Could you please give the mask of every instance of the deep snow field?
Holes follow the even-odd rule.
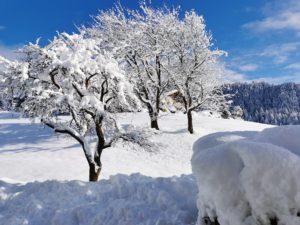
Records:
[[[139,224],[159,225],[174,224],[195,224],[198,212],[196,207],[197,189],[196,181],[191,171],[192,146],[197,139],[206,135],[217,132],[238,131],[259,131],[272,126],[239,120],[214,118],[204,113],[194,115],[195,134],[189,134],[186,129],[186,115],[180,113],[176,114],[164,114],[159,117],[160,130],[152,138],[155,143],[150,152],[131,145],[120,144],[104,150],[102,157],[103,168],[100,177],[100,182],[94,183],[88,183],[88,167],[81,147],[73,140],[67,136],[55,134],[52,130],[38,123],[32,123],[16,114],[5,112],[0,112],[0,224],[6,225],[33,224],[62,224],[66,225],[87,224],[102,224],[109,225],[126,224],[130,225]],[[146,113],[130,113],[117,115],[121,124],[132,124],[140,126],[148,126],[148,117]]]

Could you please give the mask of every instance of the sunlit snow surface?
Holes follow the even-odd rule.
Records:
[[[192,168],[198,184],[199,190],[198,198],[199,216],[198,223],[199,225],[203,217],[208,216],[211,218],[217,217],[221,225],[238,225],[269,224],[271,218],[279,220],[279,224],[292,225],[300,225],[300,181],[299,177],[300,171],[300,126],[283,126],[266,129],[261,132],[224,132],[216,133],[203,137],[196,141],[193,147],[194,153],[192,159]]]

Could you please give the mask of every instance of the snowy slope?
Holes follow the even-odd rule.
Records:
[[[38,123],[33,124],[27,119],[19,118],[17,114],[13,114],[5,112],[0,112],[0,180],[15,182],[43,181],[51,179],[64,180],[78,180],[87,181],[88,177],[88,167],[82,150],[78,143],[72,139],[62,135],[57,135],[50,129]],[[196,134],[192,135],[187,132],[186,127],[186,115],[182,114],[166,114],[161,116],[159,121],[161,130],[153,137],[159,146],[154,146],[153,152],[145,152],[137,147],[120,145],[105,150],[102,157],[103,167],[101,174],[101,178],[109,178],[110,175],[140,173],[147,176],[158,177],[167,177],[184,174],[191,174],[191,168],[190,161],[192,154],[192,146],[195,140],[204,135],[215,132],[224,131],[236,131],[249,130],[258,131],[270,126],[238,120],[227,120],[216,118],[212,118],[205,115],[195,115],[194,122]],[[138,113],[136,114],[122,114],[118,116],[121,124],[132,124],[136,125],[147,126],[149,118],[146,113]]]

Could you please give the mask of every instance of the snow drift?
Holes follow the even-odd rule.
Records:
[[[197,181],[199,191],[197,203],[199,211],[198,220],[198,224],[204,224],[203,218],[208,217],[213,221],[217,218],[218,222],[222,225],[238,225],[269,224],[300,225],[300,181],[299,177],[300,171],[300,126],[284,126],[282,127],[269,128],[259,132],[228,132],[212,134],[199,139],[193,146],[192,169]]]
[[[0,181],[0,224],[11,225],[21,224],[38,225],[44,224],[67,225],[87,225],[91,224],[104,225],[161,225],[165,224],[172,225],[194,224],[197,218],[196,196],[197,190],[196,183],[193,176],[187,176],[164,178],[154,178],[148,177],[138,174],[134,174],[129,176],[123,175],[116,175],[107,180],[96,183],[90,183],[79,181],[60,182],[56,181],[36,182],[23,185],[5,183]]]

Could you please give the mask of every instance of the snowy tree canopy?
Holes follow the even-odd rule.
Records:
[[[14,99],[16,95],[20,95],[25,96],[22,105],[23,111],[32,118],[39,117],[47,125],[52,128],[57,132],[66,133],[74,138],[81,144],[90,167],[90,175],[94,173],[94,177],[90,177],[90,180],[97,179],[100,172],[101,166],[100,156],[103,149],[110,146],[113,142],[120,138],[129,141],[133,141],[134,136],[127,133],[122,133],[111,113],[105,109],[112,103],[122,106],[124,108],[131,108],[136,99],[131,86],[123,71],[119,68],[118,64],[109,53],[102,50],[98,44],[98,40],[87,38],[82,34],[75,34],[69,35],[63,32],[48,45],[42,48],[38,43],[26,45],[21,51],[25,55],[23,63],[12,63],[11,70],[20,69],[16,72],[12,72],[13,76],[7,76],[4,81],[8,88],[14,90],[6,92],[7,98]],[[96,134],[98,139],[97,149],[92,151],[85,137],[90,134]],[[70,116],[62,118],[56,116],[60,114],[66,114]],[[138,141],[144,140],[141,136]],[[103,130],[104,126],[106,130],[105,134]]]
[[[88,31],[93,35],[102,37],[106,40],[105,44],[105,48],[112,49],[116,49],[115,56],[123,66],[135,87],[136,93],[140,100],[148,110],[151,122],[151,127],[158,129],[157,117],[162,106],[161,103],[163,96],[168,87],[170,78],[165,70],[168,60],[166,53],[166,29],[170,24],[171,18],[177,18],[177,11],[161,10],[153,9],[142,3],[139,11],[125,10],[120,6],[106,12],[102,12],[95,17],[96,25]]]
[[[194,11],[190,12],[186,12],[185,17],[181,20],[175,18],[170,26],[167,27],[166,33],[168,38],[169,64],[167,70],[172,80],[172,83],[181,94],[188,117],[188,130],[193,134],[192,119],[191,111],[202,108],[218,109],[225,104],[225,99],[220,88],[221,82],[221,77],[219,76],[221,68],[218,63],[218,58],[226,53],[219,50],[213,50],[212,37],[206,30],[205,22],[202,16],[198,16]]]
[[[187,12],[182,20],[180,17],[178,8],[171,10],[167,8],[159,9],[154,9],[142,3],[137,11],[124,9],[120,6],[108,11],[101,12],[95,19],[95,23],[94,27],[88,29],[84,28],[92,37],[99,37],[105,39],[103,47],[109,49],[115,49],[114,54],[116,58],[122,65],[135,87],[136,93],[142,103],[147,107],[151,121],[152,127],[158,129],[157,117],[162,106],[162,99],[168,90],[178,89],[184,100],[187,113],[190,115],[192,111],[201,107],[214,107],[219,105],[220,101],[225,102],[220,87],[220,77],[217,76],[220,68],[217,62],[218,57],[224,54],[224,51],[212,50],[212,37],[206,30],[205,23],[203,17],[199,16],[194,12]]]
[[[0,89],[1,87],[0,96],[0,106],[4,104],[6,109],[14,109],[16,105],[18,107],[23,100],[24,100],[26,95],[26,91],[23,83],[27,77],[28,68],[28,64],[23,62],[15,61],[11,61],[0,56]]]

